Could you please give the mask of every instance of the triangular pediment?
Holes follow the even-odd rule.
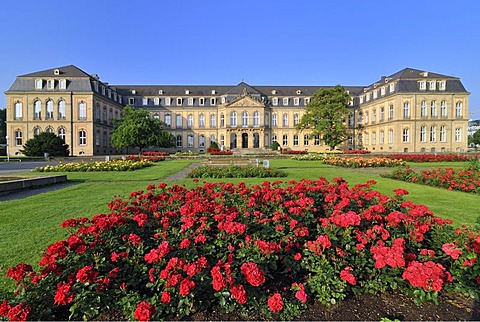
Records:
[[[264,107],[264,104],[255,99],[252,98],[248,96],[243,96],[238,98],[227,104],[226,103],[226,107]]]

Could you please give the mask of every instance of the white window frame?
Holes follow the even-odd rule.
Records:
[[[434,125],[430,127],[430,142],[436,142],[436,126]]]
[[[156,106],[160,105],[160,98],[159,97],[155,97],[154,100],[154,105],[158,105]]]
[[[35,89],[42,89],[43,87],[43,81],[42,79],[38,79],[36,80],[35,81]]]
[[[260,126],[260,113],[257,111],[256,110],[253,114],[253,126],[256,127]]]
[[[194,147],[194,135],[192,134],[188,134],[187,139],[187,147],[192,148]]]
[[[48,80],[47,81],[47,89],[51,90],[55,88],[55,81],[54,79],[50,79]]]
[[[421,112],[420,110],[421,117],[427,117],[427,104],[426,100],[422,100],[421,103]]]
[[[210,105],[214,106],[215,104],[216,106],[216,98],[215,97],[211,97],[210,100]]]
[[[171,104],[171,98],[170,97],[166,97],[165,100],[165,104],[166,106],[170,106]]]
[[[183,116],[180,114],[176,114],[176,128],[183,128]]]
[[[272,116],[272,127],[277,127],[278,125],[278,115],[275,113],[273,113]]]
[[[200,106],[204,106],[205,104],[205,98],[201,97],[200,99],[199,97],[199,104]]]
[[[289,98],[288,97],[284,97],[282,101],[283,106],[288,106],[289,102]]]
[[[248,119],[249,117],[248,112],[244,111],[242,113],[242,127],[248,127]]]
[[[389,129],[388,134],[388,142],[389,144],[393,144],[393,129]]]
[[[14,133],[14,145],[17,146],[22,146],[23,144],[23,134],[21,130],[16,130]]]
[[[237,115],[236,111],[232,111],[230,114],[230,127],[237,127]]]
[[[444,100],[442,100],[441,103],[441,108],[440,106],[441,110],[440,113],[441,113],[441,117],[447,117],[447,102]]]
[[[276,97],[272,98],[272,104],[273,106],[277,106],[278,104],[278,99],[279,98]]]
[[[304,137],[304,146],[309,146],[309,134],[305,134]]]
[[[46,119],[53,119],[54,117],[54,104],[53,100],[48,100],[46,103]]]
[[[426,90],[426,81],[420,81],[419,84],[419,90]]]
[[[14,119],[17,120],[21,120],[23,117],[23,103],[18,101],[14,103]]]
[[[193,106],[194,104],[194,98],[190,97],[189,97],[187,101],[189,106]]]
[[[455,142],[461,142],[461,128],[456,128],[455,131]]]
[[[205,128],[205,116],[202,112],[199,116],[199,127],[201,128]]]
[[[439,90],[444,91],[446,90],[446,82],[444,79],[443,81],[439,81],[438,88]]]
[[[405,101],[403,105],[403,118],[405,119],[409,119],[410,117],[410,103],[407,101]]]
[[[432,100],[431,103],[431,117],[437,117],[437,111],[436,100]]]
[[[176,105],[179,106],[181,106],[183,103],[183,98],[179,97],[177,97],[176,101]]]
[[[298,146],[299,144],[299,138],[298,134],[294,134],[293,139],[293,144],[294,146]]]
[[[456,118],[461,118],[462,116],[463,103],[461,102],[457,102],[456,105],[455,114]]]
[[[444,125],[440,126],[440,142],[446,142],[446,127],[447,126]]]
[[[59,127],[57,132],[57,136],[63,140],[65,143],[66,135],[66,129],[62,127]]]
[[[172,119],[171,115],[170,113],[166,113],[164,117],[166,127],[169,128],[171,127]]]
[[[436,90],[436,81],[429,81],[429,90]]]
[[[300,98],[296,97],[294,99],[294,104],[295,106],[299,106],[300,100]]]
[[[420,128],[420,142],[427,142],[426,135],[426,126],[424,125],[423,124]]]
[[[62,89],[66,89],[66,85],[67,83],[66,79],[61,79],[59,82],[59,88]]]
[[[183,136],[181,134],[177,134],[176,137],[176,146],[177,148],[181,148],[183,145]]]
[[[409,140],[409,128],[404,128],[402,131],[402,141],[403,143],[407,143],[411,142]]]
[[[288,113],[284,113],[282,116],[282,126],[284,127],[288,127],[289,121]]]
[[[282,145],[284,146],[288,146],[288,136],[287,134],[283,134],[282,139]]]
[[[394,108],[393,104],[390,104],[389,107],[389,120],[392,120],[394,115]]]
[[[210,128],[215,128],[216,126],[216,115],[214,114],[210,114],[210,118],[209,122]]]
[[[187,117],[187,128],[193,128],[194,126],[194,118],[193,114],[188,114]]]
[[[40,100],[36,100],[35,102],[34,100],[34,119],[41,120],[42,105]]]
[[[78,141],[80,146],[84,146],[87,145],[87,134],[85,129],[80,129],[78,133]]]

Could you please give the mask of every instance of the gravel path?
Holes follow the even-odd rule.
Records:
[[[186,168],[164,179],[166,181],[177,181],[185,178],[187,174],[191,172],[194,169],[200,166],[201,164],[200,162],[196,162],[191,164]]]

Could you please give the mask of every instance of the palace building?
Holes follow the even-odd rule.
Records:
[[[75,66],[70,65],[19,76],[5,93],[7,100],[7,131],[10,154],[19,154],[26,141],[42,131],[52,132],[63,138],[70,148],[71,155],[105,155],[122,153],[111,146],[110,137],[113,127],[113,119],[121,116],[122,108],[127,105],[148,110],[154,118],[160,119],[176,138],[176,151],[205,151],[213,140],[225,149],[240,151],[261,151],[269,148],[273,141],[277,141],[281,147],[294,150],[322,151],[328,149],[320,136],[309,135],[308,131],[299,131],[295,129],[313,95],[317,90],[332,86],[283,86],[279,85],[265,86],[250,85],[244,82],[234,85],[110,85],[95,74],[88,74]],[[367,149],[373,152],[462,152],[467,150],[468,93],[459,78],[407,68],[367,86],[348,86],[344,87],[351,97],[351,116],[346,120],[350,133],[349,139],[337,148],[344,149]]]

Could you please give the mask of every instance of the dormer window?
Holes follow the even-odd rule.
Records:
[[[191,106],[193,105],[194,101],[194,99],[190,97],[189,99],[188,97],[188,105]]]
[[[172,98],[169,97],[165,98],[165,104],[166,106],[170,106],[171,104],[171,99]]]
[[[142,102],[144,106],[148,105],[148,98],[144,98],[143,97]]]
[[[47,81],[47,88],[50,89],[54,89],[55,85],[55,80],[51,79]]]
[[[190,93],[190,92],[187,88],[185,91],[186,96],[187,95],[191,94]]]
[[[160,101],[161,100],[157,97],[155,97],[154,100],[154,105],[159,105]]]
[[[378,95],[378,90],[374,90],[373,93],[373,99],[376,99]]]
[[[439,81],[438,85],[439,89],[440,90],[444,91],[446,88],[446,82],[444,79],[443,81]]]
[[[111,98],[112,94],[111,96],[112,92],[111,89],[108,89],[108,97]]]
[[[360,96],[360,104],[363,104],[364,100],[364,96]]]
[[[132,107],[135,103],[135,98],[134,97],[130,97],[129,100],[129,105],[132,105]]]
[[[307,97],[304,99],[305,105],[308,105],[310,103],[310,99],[311,98]]]
[[[163,90],[159,90],[158,94],[161,95],[165,94],[164,93]]]
[[[59,81],[59,85],[60,89],[66,89],[66,85],[67,81],[64,79],[63,79]]]
[[[381,96],[384,96],[386,92],[385,87],[381,87],[380,93],[381,91]]]
[[[216,90],[211,90],[211,94],[214,95],[216,94]]]
[[[370,93],[367,93],[366,96],[366,100],[367,102],[370,101]]]
[[[204,106],[205,104],[205,98],[199,98],[199,104],[200,106]]]
[[[393,93],[395,89],[395,83],[390,83],[389,88],[390,93]]]
[[[131,91],[134,96],[136,94],[136,90],[133,90]]]
[[[59,69],[55,69],[54,71],[54,75],[60,75],[60,70]]]
[[[97,81],[93,81],[94,89],[97,93],[99,90],[99,85]]]
[[[183,101],[183,99],[181,98],[177,98],[177,105],[182,105]]]
[[[215,97],[211,97],[210,100],[210,105],[216,105],[216,98]]]
[[[271,93],[272,95],[276,95],[277,94],[276,90],[272,90]]]
[[[278,99],[279,98],[276,97],[272,98],[272,104],[275,106],[279,105],[278,104]]]
[[[296,106],[300,105],[299,104],[300,99],[297,97],[295,97],[294,100],[294,105]]]
[[[420,81],[419,84],[419,89],[422,90],[426,90],[426,81]]]
[[[283,98],[283,104],[284,106],[288,105],[289,99],[290,98]]]
[[[436,90],[436,81],[429,81],[429,90]]]
[[[35,81],[35,89],[42,89],[43,85],[43,81],[42,79],[38,79],[36,80]]]
[[[106,90],[105,86],[103,86],[101,87],[102,93],[102,95],[105,95],[106,91]]]
[[[114,101],[117,101],[117,93],[116,92],[112,93],[114,94]]]
[[[296,93],[298,95],[299,95],[303,92],[301,90],[297,90]]]

